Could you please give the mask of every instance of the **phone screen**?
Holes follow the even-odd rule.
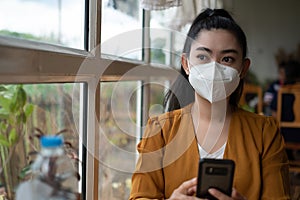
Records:
[[[227,159],[209,159],[205,158],[200,160],[199,165],[198,177],[197,194],[196,196],[200,198],[204,198],[214,200],[216,199],[208,193],[208,188],[213,188],[217,189],[223,193],[228,194],[226,195],[231,196],[232,188],[234,173],[235,165],[234,161]]]

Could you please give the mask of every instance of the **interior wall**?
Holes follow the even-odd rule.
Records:
[[[264,83],[266,79],[275,79],[277,76],[277,69],[275,55],[280,47],[282,48],[288,53],[296,50],[300,44],[300,0],[295,0],[275,1],[273,0],[226,0],[225,8],[232,12],[234,17],[244,30],[247,36],[248,42],[249,56],[252,60],[250,69],[255,73],[261,83]]]

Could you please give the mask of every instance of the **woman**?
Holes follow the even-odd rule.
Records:
[[[149,119],[142,141],[138,144],[139,158],[135,172],[132,177],[132,187],[130,199],[197,199],[195,195],[197,182],[198,163],[200,158],[232,159],[235,163],[236,167],[233,184],[234,188],[230,197],[215,189],[209,189],[210,194],[219,199],[289,199],[288,161],[284,149],[284,144],[277,125],[273,118],[258,115],[244,111],[238,108],[238,104],[242,91],[244,78],[250,65],[250,60],[246,58],[247,46],[245,34],[228,13],[222,9],[205,9],[194,21],[189,31],[184,47],[182,58],[181,76],[175,81],[174,86],[167,94],[165,104],[169,112],[157,117]]]

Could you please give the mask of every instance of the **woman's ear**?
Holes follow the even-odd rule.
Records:
[[[189,71],[188,62],[186,55],[187,54],[182,54],[181,59],[182,66],[185,71],[186,74],[189,75]]]
[[[242,79],[245,78],[246,75],[249,69],[251,62],[249,58],[245,58],[243,62],[243,65],[242,70],[240,74],[240,78]]]

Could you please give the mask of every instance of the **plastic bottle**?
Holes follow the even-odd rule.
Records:
[[[65,155],[63,147],[64,142],[62,136],[44,136],[40,138],[41,146],[41,150],[39,154],[34,162],[31,167],[33,176],[32,180],[19,186],[17,193],[17,200],[18,200],[18,195],[22,200],[29,199],[37,199],[41,200],[45,199],[50,200],[72,200],[77,198],[74,192],[72,192],[71,188],[67,187],[63,184],[67,179],[72,177],[74,173],[74,168],[72,164],[70,159]],[[22,195],[22,192],[27,193],[27,194]],[[24,195],[28,196],[28,199],[26,196],[26,199]]]

